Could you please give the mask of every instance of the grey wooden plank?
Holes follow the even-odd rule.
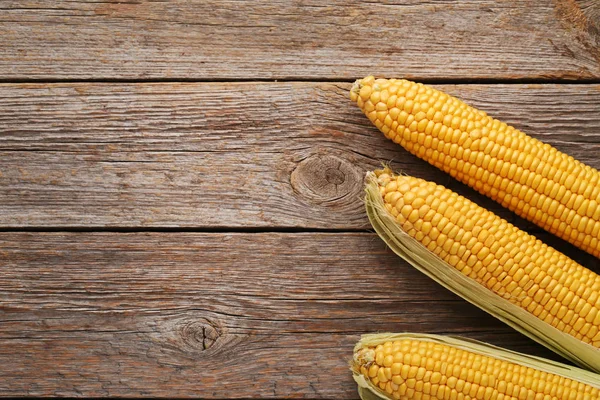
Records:
[[[592,0],[551,1],[547,0],[481,0],[474,2],[435,0],[371,1],[289,2],[277,0],[258,2],[179,0],[157,1],[80,1],[2,0],[0,6],[0,79],[261,79],[352,79],[369,73],[423,79],[479,79],[598,79],[600,75],[599,4]]]
[[[0,396],[138,396],[228,398],[356,398],[356,387],[347,368],[354,344],[364,332],[409,331],[462,335],[516,350],[558,359],[555,355],[466,302],[453,295],[391,253],[375,235],[363,233],[219,233],[41,233],[7,232],[0,234]]]
[[[0,84],[0,228],[68,227],[73,228],[122,227],[254,228],[369,229],[362,202],[364,173],[389,161],[395,169],[448,186],[513,221],[515,216],[385,139],[348,98],[349,83],[299,83],[25,84]],[[443,85],[438,87],[456,96],[599,169],[600,123],[600,85]]]

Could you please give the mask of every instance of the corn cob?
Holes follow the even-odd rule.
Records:
[[[600,172],[506,124],[499,121],[453,97],[425,85],[404,80],[375,79],[370,76],[356,82],[351,90],[350,96],[370,119],[388,138],[401,145],[407,150],[494,200],[524,218],[595,256],[600,258]]]
[[[396,176],[387,169],[369,173],[367,177],[366,198],[365,202],[369,219],[377,232],[395,252],[414,266],[454,292],[541,343],[577,363],[593,370],[600,371],[600,277],[569,258],[494,214],[463,197],[440,185],[410,176]]]
[[[591,400],[600,398],[600,377],[590,372],[548,360],[510,351],[473,340],[432,335],[406,333],[402,334],[364,335],[355,348],[351,367],[362,400],[386,399],[455,400],[461,399],[498,400],[565,400],[570,399]]]

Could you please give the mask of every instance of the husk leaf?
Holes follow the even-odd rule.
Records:
[[[559,375],[600,389],[600,375],[572,366],[538,357],[516,352],[471,339],[452,336],[445,336],[415,333],[384,333],[364,335],[354,348],[355,355],[362,348],[374,347],[385,342],[408,339],[422,341],[428,341],[440,344],[452,346],[464,350],[532,368],[549,373]],[[374,385],[360,373],[359,366],[355,361],[352,366],[353,377],[358,385],[358,391],[362,400],[389,400],[390,396]]]
[[[529,337],[582,367],[600,373],[600,350],[561,331],[500,296],[489,290],[474,280],[466,276],[441,259],[416,240],[403,231],[392,215],[385,209],[382,197],[379,191],[376,175],[372,172],[368,172],[366,179],[366,189],[365,204],[368,217],[376,232],[395,253],[419,270],[443,286]]]

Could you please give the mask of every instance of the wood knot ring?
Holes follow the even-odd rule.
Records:
[[[295,191],[305,197],[319,203],[326,202],[333,202],[338,201],[349,196],[358,195],[362,189],[361,171],[352,163],[335,155],[325,154],[313,154],[299,163],[292,173],[290,180],[292,186]]]
[[[196,350],[205,351],[212,347],[217,341],[221,335],[220,329],[209,321],[204,319],[199,321],[188,322],[180,325],[179,330],[179,334],[182,341],[185,346]]]

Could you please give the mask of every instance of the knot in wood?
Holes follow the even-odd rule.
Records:
[[[362,190],[361,183],[361,173],[357,167],[352,163],[344,159],[334,155],[315,154],[301,161],[294,170],[291,175],[291,185],[295,191],[305,197],[318,202],[330,202],[339,200],[351,195],[357,194]]]
[[[215,344],[221,335],[220,330],[208,320],[201,320],[199,321],[187,322],[179,326],[179,333],[181,340],[186,347],[202,351],[208,350],[210,348]]]

